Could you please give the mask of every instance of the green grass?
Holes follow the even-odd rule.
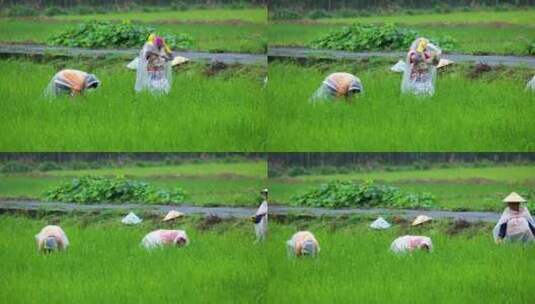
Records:
[[[219,51],[250,53],[264,53],[267,42],[265,35],[267,28],[265,24],[256,23],[234,24],[217,24],[206,22],[207,23],[155,24],[156,30],[168,33],[185,33],[190,35],[194,41],[193,49],[204,51],[221,52]],[[69,22],[54,20],[30,19],[0,19],[0,41],[10,43],[14,42],[19,43],[46,43],[48,38],[63,31],[68,28],[76,25],[76,22]]]
[[[7,236],[1,244],[0,262],[2,273],[0,284],[0,302],[5,303],[95,303],[105,301],[116,303],[169,302],[241,303],[263,301],[265,296],[260,289],[266,278],[266,259],[261,252],[262,248],[253,246],[253,236],[249,230],[211,231],[200,231],[188,224],[179,223],[165,226],[187,230],[192,243],[189,247],[180,249],[158,250],[149,253],[138,246],[144,235],[154,229],[165,228],[157,219],[131,228],[121,225],[118,217],[112,220],[96,222],[92,220],[68,219],[62,220],[61,224],[70,239],[71,245],[67,253],[46,256],[37,254],[33,236],[46,224],[46,220],[30,220],[16,217],[2,216],[0,222],[0,232]]]
[[[176,166],[149,167],[143,168],[133,167],[85,170],[76,170],[54,171],[43,173],[38,172],[13,174],[0,174],[0,198],[20,198],[41,199],[46,191],[58,186],[62,183],[71,181],[74,177],[87,175],[98,176],[126,176],[130,179],[140,180],[169,189],[179,187],[187,192],[186,202],[190,204],[203,205],[256,206],[259,190],[266,186],[266,161],[256,161],[254,162],[232,163],[212,163],[188,164]]]
[[[68,63],[70,68],[80,68],[94,72],[102,82],[102,87],[79,98],[64,97],[48,102],[43,96],[45,87],[58,69],[49,64],[37,64],[26,61],[2,61],[3,72],[0,78],[0,119],[1,123],[0,150],[5,151],[204,151],[261,151],[265,140],[264,117],[258,115],[264,108],[261,91],[263,67],[238,67],[215,77],[204,76],[201,66],[195,66],[175,71],[171,93],[163,97],[154,97],[149,94],[136,94],[134,90],[135,73],[123,67],[124,62],[109,64],[96,63],[99,67],[89,64]]]
[[[345,24],[350,24],[358,22],[367,23],[397,23],[416,30],[423,35],[433,36],[448,35],[454,38],[458,43],[455,52],[480,54],[482,53],[527,55],[526,43],[535,40],[535,23],[531,20],[535,19],[535,9],[524,11],[494,12],[490,11],[458,12],[447,14],[397,15],[350,18],[337,18],[321,19],[305,23],[277,22],[271,23],[268,32],[269,44],[273,46],[306,46],[312,41],[325,35],[331,31],[339,29]]]
[[[127,20],[147,22],[162,22],[166,21],[171,22],[232,22],[267,23],[267,10],[264,8],[254,8],[250,9],[194,9],[182,11],[176,11],[140,12],[130,12],[122,13],[114,12],[107,14],[83,15],[66,15],[53,17],[52,19],[64,21],[111,20]]]
[[[267,150],[284,152],[295,151],[505,151],[531,151],[535,147],[534,124],[532,118],[535,114],[535,96],[524,90],[531,72],[527,70],[512,71],[506,70],[476,79],[468,79],[466,68],[462,66],[438,75],[436,94],[431,98],[425,99],[400,94],[401,75],[388,70],[389,66],[368,67],[364,64],[328,64],[306,67],[291,63],[276,62],[270,64],[269,73],[268,97],[270,101],[268,108],[271,117],[277,117],[267,126],[268,138]],[[364,95],[356,97],[353,103],[340,102],[311,105],[308,100],[328,74],[337,71],[353,72],[363,81]]]
[[[456,236],[449,236],[436,226],[420,229],[398,228],[381,232],[370,231],[366,226],[368,222],[337,229],[338,223],[333,220],[326,230],[323,225],[305,223],[272,227],[268,253],[270,282],[267,294],[269,299],[277,298],[277,303],[457,303],[522,303],[531,298],[530,288],[535,286],[530,278],[535,266],[532,260],[535,256],[534,248],[525,248],[518,246],[509,246],[497,247],[492,241],[490,228],[483,229],[479,232],[464,233]],[[320,257],[316,260],[290,260],[282,252],[282,243],[303,226],[315,233],[321,248]],[[432,238],[435,248],[432,254],[418,253],[411,256],[395,256],[388,251],[391,242],[400,235],[408,233],[426,235]]]
[[[535,269],[533,248],[517,246],[496,246],[491,239],[490,226],[475,226],[454,235],[445,234],[448,223],[434,223],[421,228],[412,228],[397,225],[391,230],[378,232],[369,230],[366,226],[369,222],[358,219],[322,221],[292,221],[290,225],[271,224],[269,240],[264,244],[254,246],[250,223],[239,222],[219,224],[206,231],[196,229],[195,220],[168,225],[148,220],[139,226],[125,227],[118,222],[119,217],[104,219],[92,217],[67,217],[57,218],[71,240],[71,246],[67,252],[47,256],[36,254],[33,236],[53,218],[29,219],[23,217],[2,215],[0,219],[0,233],[4,236],[0,246],[0,263],[3,278],[0,282],[0,301],[4,303],[39,303],[52,301],[58,303],[92,303],[106,301],[122,303],[161,302],[276,303],[324,303],[328,302],[399,303],[461,303],[474,302],[497,303],[528,303],[535,284],[530,278]],[[148,253],[137,246],[146,232],[165,227],[186,228],[192,242],[189,247],[180,249],[171,248]],[[285,242],[296,231],[305,228],[312,230],[320,242],[321,250],[319,259],[291,259],[286,256]],[[433,239],[435,249],[431,254],[419,253],[408,256],[396,256],[388,251],[391,242],[398,236],[406,233],[427,235]]]
[[[438,208],[453,210],[482,210],[501,211],[503,207],[502,199],[512,191],[520,191],[530,189],[535,186],[535,169],[533,165],[526,166],[516,166],[477,168],[452,168],[390,172],[378,171],[366,173],[352,172],[347,174],[313,175],[300,176],[292,178],[286,177],[270,179],[269,184],[271,192],[271,197],[274,202],[285,204],[289,203],[292,196],[300,194],[317,187],[321,184],[333,180],[354,180],[359,181],[374,180],[378,182],[396,186],[405,191],[419,193],[428,192],[435,196]]]

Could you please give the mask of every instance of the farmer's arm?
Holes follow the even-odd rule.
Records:
[[[501,239],[505,238],[507,227],[507,222],[504,223],[500,225],[498,236],[500,240]]]
[[[532,234],[535,236],[535,227],[530,223],[532,222],[528,222],[529,228]]]

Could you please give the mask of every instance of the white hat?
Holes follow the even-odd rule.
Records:
[[[164,217],[163,221],[167,221],[184,216],[184,214],[175,210],[170,210],[167,215]]]
[[[453,61],[446,59],[440,59],[440,60],[437,66],[437,69],[450,65],[454,63]]]
[[[391,227],[391,224],[384,219],[383,217],[380,217],[370,224],[370,227],[374,229],[387,229]]]
[[[412,222],[412,226],[416,226],[432,220],[432,218],[428,216],[424,215],[420,215],[416,217],[416,219]]]
[[[518,203],[522,203],[526,202],[526,200],[518,194],[516,192],[512,192],[505,198],[504,198],[503,202],[506,203],[514,203],[514,202]]]
[[[189,61],[189,59],[185,57],[179,56],[175,56],[171,63],[173,65],[171,66],[176,66],[184,63]]]
[[[142,222],[142,219],[141,219],[136,215],[132,212],[129,213],[120,221],[124,224],[138,224]]]

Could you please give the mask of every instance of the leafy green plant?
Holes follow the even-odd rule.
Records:
[[[367,181],[361,184],[350,181],[333,181],[322,185],[303,194],[295,196],[291,199],[291,203],[295,205],[314,207],[328,207],[332,208],[355,207],[380,207],[403,208],[430,208],[436,205],[434,197],[428,193],[417,194],[404,192],[396,187],[386,185],[378,184],[372,181]]]
[[[6,163],[1,167],[0,171],[3,173],[18,173],[29,172],[33,170],[33,168],[29,165],[24,163],[13,161],[11,161]]]
[[[66,15],[67,13],[67,11],[66,11],[60,7],[53,6],[45,9],[44,13],[45,15],[50,17],[53,16],[62,15]]]
[[[402,28],[393,24],[378,25],[370,24],[361,24],[357,23],[350,26],[346,26],[339,30],[333,31],[325,36],[311,42],[310,47],[320,49],[331,49],[351,51],[388,50],[406,50],[415,39],[420,36],[416,31],[410,29]],[[444,50],[448,51],[455,47],[455,40],[447,35],[440,37],[430,37],[431,42],[439,46]]]
[[[281,10],[277,10],[271,15],[271,19],[276,20],[293,20],[300,19],[302,18],[301,14],[293,10],[287,9],[279,9]]]
[[[92,48],[121,47],[141,47],[145,42],[147,38],[150,34],[155,32],[155,29],[147,25],[139,24],[133,24],[126,21],[119,23],[115,23],[107,21],[88,21],[80,24],[56,35],[51,36],[48,40],[48,44],[53,45],[73,47]],[[165,40],[170,47],[182,49],[191,48],[193,44],[192,38],[186,34],[160,34]]]
[[[332,16],[330,13],[324,10],[313,10],[307,14],[307,17],[311,19],[312,19],[331,18]]]
[[[21,5],[14,5],[9,8],[7,12],[7,16],[10,17],[22,17],[35,16],[39,13],[35,9],[29,6]]]
[[[168,190],[155,187],[145,182],[125,179],[116,177],[115,178],[87,176],[86,177],[76,178],[55,188],[48,191],[44,194],[45,201],[53,201],[90,204],[97,203],[119,203],[134,202],[154,204],[176,204],[181,203],[185,198],[186,194],[181,188],[176,188],[172,190]]]
[[[57,162],[46,161],[41,163],[40,163],[37,168],[39,171],[44,172],[56,170],[60,170],[63,168],[56,163]]]

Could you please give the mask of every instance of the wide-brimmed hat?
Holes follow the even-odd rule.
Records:
[[[439,69],[446,66],[453,64],[454,62],[450,60],[446,59],[440,59],[440,60],[437,66],[437,69]]]
[[[428,216],[424,215],[418,215],[415,220],[412,222],[412,226],[416,226],[430,221],[432,220],[432,218]]]
[[[175,210],[172,210],[167,213],[168,214],[164,217],[163,221],[168,221],[184,216],[184,214]]]
[[[516,192],[512,192],[505,198],[503,200],[504,203],[522,203],[526,202],[526,200],[518,194]]]

